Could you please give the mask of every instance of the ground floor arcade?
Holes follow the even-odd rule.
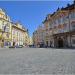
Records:
[[[63,33],[55,34],[51,36],[46,40],[44,41],[44,45],[47,47],[52,47],[61,48],[74,47],[75,47],[75,32],[71,31],[73,32],[68,33],[70,32]]]

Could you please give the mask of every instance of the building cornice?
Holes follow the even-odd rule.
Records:
[[[12,27],[20,30],[24,32],[28,32],[25,30],[20,28],[15,25],[12,25]]]
[[[3,18],[0,18],[0,20],[2,20],[12,23],[12,22]]]

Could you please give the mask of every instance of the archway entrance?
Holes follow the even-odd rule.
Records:
[[[60,38],[58,40],[58,46],[59,48],[63,47],[63,40],[64,39]]]
[[[13,46],[15,46],[15,42],[13,42]]]

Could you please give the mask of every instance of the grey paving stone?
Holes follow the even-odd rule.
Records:
[[[57,74],[55,75],[62,74],[62,75],[69,74],[75,74],[75,50],[67,49],[53,49],[49,48],[51,49],[47,49],[41,48],[43,49],[37,48],[20,48],[22,49],[17,48],[15,49],[0,49],[0,74],[35,74],[33,75],[37,74],[35,75],[42,74],[46,74],[44,75],[49,74],[49,75],[52,74]]]

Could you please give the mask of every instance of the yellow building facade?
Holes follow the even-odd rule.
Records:
[[[23,27],[20,23],[14,23],[16,24],[12,23],[12,46],[17,46],[21,45],[26,46],[29,44],[28,34],[26,29],[24,28]]]
[[[29,39],[28,30],[23,27],[20,23],[13,23],[10,19],[10,17],[6,14],[4,10],[0,8],[0,47],[6,47],[13,46],[14,44],[14,46],[18,45],[22,45],[24,46],[27,45],[25,46],[29,45]]]
[[[5,11],[0,8],[0,47],[2,47],[6,46],[11,45],[11,39],[12,41],[11,36],[11,23],[10,18],[5,12]]]

